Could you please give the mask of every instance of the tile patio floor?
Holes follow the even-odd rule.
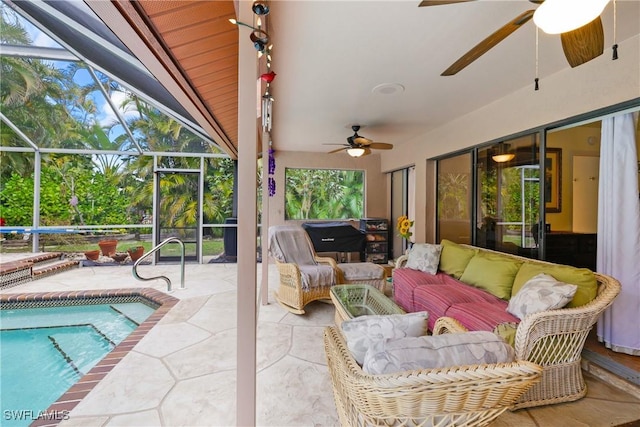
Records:
[[[235,383],[236,363],[236,264],[187,264],[185,276],[187,289],[177,289],[170,294],[181,300],[138,344],[75,408],[61,426],[235,426],[236,406]],[[337,426],[338,422],[325,360],[322,338],[323,328],[333,323],[333,306],[320,302],[309,304],[307,314],[299,316],[286,312],[269,296],[270,304],[260,307],[258,333],[257,424],[261,426]],[[585,373],[589,389],[587,397],[576,402],[504,413],[491,427],[515,426],[520,427],[596,427],[615,426],[640,419],[640,400]],[[139,282],[132,277],[130,267],[108,267],[100,266],[75,269],[2,291],[2,293],[19,293],[87,289],[134,288],[147,285],[161,291],[167,291],[163,281]],[[140,275],[164,274],[173,279],[175,290],[179,285],[179,266],[175,265],[140,266]],[[272,290],[277,284],[277,272],[274,266],[269,267],[269,282]]]

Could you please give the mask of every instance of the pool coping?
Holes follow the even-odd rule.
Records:
[[[108,353],[86,374],[45,410],[31,423],[30,427],[56,426],[62,421],[68,418],[69,413],[135,346],[164,316],[170,309],[178,303],[179,299],[152,288],[125,288],[121,289],[93,290],[58,292],[50,292],[15,294],[0,294],[0,303],[4,306],[21,303],[53,301],[60,302],[66,300],[86,300],[99,298],[122,297],[139,297],[158,305],[157,309],[128,336]]]

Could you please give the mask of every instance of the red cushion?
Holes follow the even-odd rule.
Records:
[[[414,308],[414,290],[418,287],[424,285],[441,284],[443,273],[439,273],[434,275],[417,270],[406,268],[393,269],[393,281],[395,302],[407,312],[421,311]]]
[[[520,319],[510,314],[506,310],[509,301],[498,300],[493,302],[481,301],[466,303],[458,303],[453,305],[446,311],[445,315],[456,319],[470,331],[493,331],[495,327],[499,324],[507,322],[519,323]]]
[[[436,320],[440,317],[444,316],[447,311],[452,305],[460,303],[485,302],[495,302],[497,298],[477,288],[465,285],[455,282],[456,283],[416,287],[414,291],[414,311],[427,311],[429,314],[428,324],[429,330],[432,330]]]

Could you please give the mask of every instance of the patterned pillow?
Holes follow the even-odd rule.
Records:
[[[375,342],[366,354],[362,370],[370,374],[384,374],[424,369],[430,369],[470,365],[501,363],[511,362],[515,360],[515,353],[512,347],[499,337],[491,332],[485,331],[476,331],[464,333],[448,334],[432,336],[413,337]]]
[[[357,317],[343,321],[341,325],[348,347],[357,362],[362,365],[366,353],[373,342],[392,338],[413,337],[421,336],[427,334],[427,326],[428,314],[426,311],[403,314],[383,315],[367,315]]]
[[[577,289],[576,285],[564,283],[556,280],[554,277],[544,273],[540,273],[527,281],[517,293],[510,300],[506,311],[519,318],[523,319],[526,315],[548,310],[562,308],[573,299]]]
[[[409,253],[406,267],[411,269],[418,270],[432,274],[436,274],[438,269],[441,254],[442,250],[442,246],[437,244],[414,244]]]

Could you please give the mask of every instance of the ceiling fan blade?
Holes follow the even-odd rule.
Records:
[[[393,144],[377,142],[374,142],[369,145],[368,144],[368,148],[375,149],[388,150],[393,148]]]
[[[353,138],[353,141],[355,144],[364,146],[365,145],[367,146],[371,144],[373,142],[369,139],[361,136],[358,136]]]
[[[604,48],[604,38],[602,21],[599,16],[589,23],[575,30],[561,34],[561,40],[563,49],[567,60],[572,68],[587,62],[603,54]]]
[[[534,10],[527,10],[486,38],[466,53],[446,70],[440,75],[445,76],[450,76],[456,74],[477,59],[531,19],[533,16]]]
[[[368,155],[372,153],[371,149],[369,147],[365,147],[364,150],[365,150],[363,154],[363,156],[366,155]]]
[[[473,1],[475,0],[424,0],[420,2],[419,7],[435,6],[442,5],[461,3],[466,2]]]
[[[328,154],[339,152],[347,149],[349,147],[344,147],[342,148],[336,149],[328,152]]]

